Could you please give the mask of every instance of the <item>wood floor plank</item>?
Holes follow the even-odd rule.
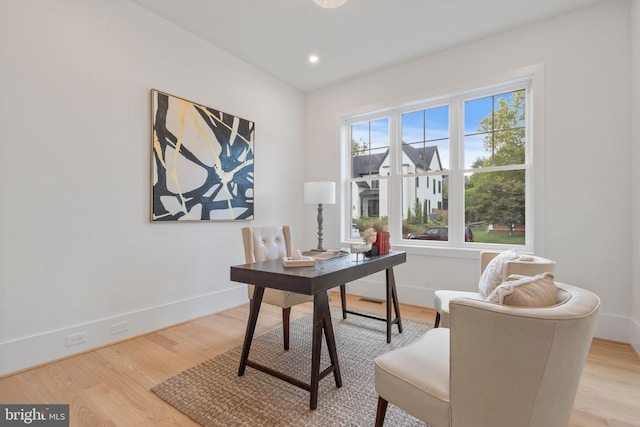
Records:
[[[629,345],[597,339],[593,341],[583,373],[574,406],[574,416],[572,420],[572,426],[584,426],[599,425],[623,427],[640,426],[640,407],[629,402],[635,402],[640,403],[640,364],[637,356]],[[588,419],[591,419],[599,424],[588,424]],[[573,424],[574,418],[579,421]]]
[[[90,352],[62,360],[0,379],[0,403],[70,403],[71,426],[165,426],[196,427],[198,425],[150,392],[151,387],[167,378],[232,348],[242,344],[248,315],[248,304],[227,311],[198,319]],[[597,339],[593,341],[578,391],[569,427],[640,427],[640,359],[629,345]],[[281,309],[265,305],[261,309],[256,335],[263,334],[281,324]],[[384,315],[385,310],[384,302],[348,295],[348,308]],[[401,304],[402,319],[434,323],[435,312],[431,309]],[[311,302],[294,307],[292,311],[292,321],[313,311]],[[340,300],[338,292],[331,292],[331,305],[339,306]]]

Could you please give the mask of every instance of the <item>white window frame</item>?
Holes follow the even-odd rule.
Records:
[[[486,249],[501,250],[513,247],[508,245],[464,242],[463,230],[464,218],[464,190],[461,183],[465,173],[472,171],[464,169],[464,159],[460,150],[464,150],[464,128],[463,111],[464,101],[521,89],[526,90],[525,118],[526,122],[525,135],[526,140],[525,161],[521,168],[525,171],[525,232],[526,238],[525,245],[514,246],[519,251],[531,253],[544,252],[544,220],[543,185],[544,181],[542,165],[534,169],[535,164],[541,164],[544,157],[544,128],[543,99],[544,91],[543,66],[537,65],[505,74],[501,79],[492,79],[492,84],[478,84],[472,89],[453,91],[451,96],[424,97],[422,101],[400,104],[381,109],[373,113],[355,114],[342,118],[342,181],[343,206],[351,206],[351,183],[353,179],[351,173],[351,124],[389,117],[390,146],[390,176],[381,178],[389,180],[390,196],[388,200],[389,224],[393,248],[419,254],[475,257],[477,251]],[[402,140],[401,117],[403,113],[449,103],[450,126],[449,205],[449,242],[427,241],[409,241],[396,236],[402,236],[401,187],[403,177],[398,174],[402,169],[400,163],[402,146],[397,142]],[[351,224],[351,208],[342,210],[341,228],[348,230],[346,236],[350,236]],[[482,169],[484,171],[515,169],[515,167],[500,167]],[[356,238],[343,238],[345,244],[356,242]],[[458,188],[453,195],[451,189]],[[457,119],[454,123],[454,114]]]

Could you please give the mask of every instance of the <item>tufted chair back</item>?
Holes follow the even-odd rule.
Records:
[[[245,254],[245,262],[249,263],[281,258],[287,256],[291,256],[291,234],[289,226],[269,226],[265,227],[254,227],[252,228],[246,227],[242,229],[243,235]]]
[[[245,262],[250,263],[282,258],[282,257],[291,256],[292,251],[291,242],[291,230],[289,226],[284,225],[282,226],[244,227],[242,231],[245,255]],[[266,288],[264,294],[262,302],[280,307],[282,308],[283,325],[284,347],[286,351],[289,347],[289,335],[290,311],[292,306],[313,300],[313,296]],[[248,283],[248,296],[252,301],[254,290],[254,286]]]

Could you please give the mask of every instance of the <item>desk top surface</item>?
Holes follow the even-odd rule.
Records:
[[[232,266],[230,270],[230,277],[233,281],[311,295],[369,275],[377,272],[389,269],[406,261],[406,253],[402,251],[392,251],[388,254],[366,258],[361,255],[358,259],[354,253],[325,260],[317,261],[316,266],[306,267],[284,267],[281,259],[277,259],[254,263]]]

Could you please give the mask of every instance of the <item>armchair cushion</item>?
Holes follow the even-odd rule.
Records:
[[[375,386],[379,396],[421,419],[428,419],[432,425],[439,426],[450,425],[450,358],[449,347],[450,331],[446,328],[430,329],[423,337],[413,343],[378,356],[374,361],[375,381]]]
[[[558,300],[558,289],[554,282],[554,273],[546,272],[532,277],[527,276],[513,275],[509,276],[509,279],[497,287],[491,294],[487,300],[494,303],[513,306],[540,307],[548,307],[556,304]]]
[[[488,298],[495,288],[501,284],[503,280],[503,272],[504,264],[508,261],[518,259],[520,255],[514,250],[513,249],[502,252],[496,256],[488,263],[481,276],[479,282],[479,292],[484,299]]]

